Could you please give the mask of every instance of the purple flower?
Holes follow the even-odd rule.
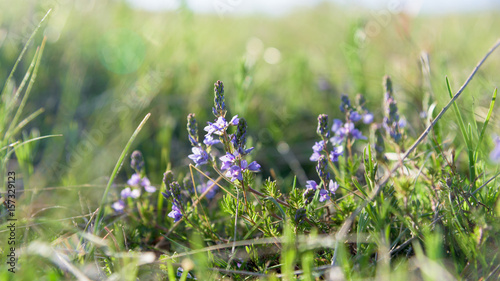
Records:
[[[227,171],[225,175],[231,178],[231,181],[239,180],[243,180],[242,173],[246,170],[253,172],[257,172],[260,170],[261,166],[255,161],[251,162],[253,163],[247,164],[247,160],[241,160],[240,165],[234,165],[230,167]]]
[[[179,267],[178,266],[177,273],[177,277],[181,277],[184,271],[183,268]],[[196,280],[198,279],[194,277],[189,273],[188,272],[186,276],[188,280],[189,279],[193,279]]]
[[[254,161],[250,163],[246,168],[251,171],[254,172],[258,172],[260,170],[261,166],[255,161]],[[243,166],[243,161],[244,161],[246,165],[246,160],[242,160],[242,168]]]
[[[131,177],[127,182],[128,185],[131,186],[138,186],[140,184],[141,180],[141,176],[138,174],[136,173],[131,176]]]
[[[332,195],[335,194],[335,193],[337,190],[339,186],[337,182],[335,182],[332,180],[330,180],[329,185],[329,190]]]
[[[234,162],[236,158],[236,155],[230,154],[232,153],[227,152],[226,155],[223,156],[219,158],[222,162],[221,170],[225,170],[233,166]]]
[[[330,199],[331,197],[329,196],[333,196],[338,188],[338,183],[333,181],[334,180],[330,180],[328,188],[328,190],[324,189],[321,189],[319,193],[319,202],[323,202]]]
[[[500,163],[500,137],[496,137],[494,141],[495,141],[495,146],[493,150],[492,150],[490,154],[490,158],[493,162],[498,163]]]
[[[335,134],[339,134],[339,130],[343,127],[343,123],[342,121],[338,119],[334,119],[333,122],[332,128],[331,129]]]
[[[357,122],[362,119],[362,116],[356,111],[351,111],[349,118],[352,122]]]
[[[306,189],[303,194],[304,203],[307,204],[309,204],[313,199],[316,191],[317,185],[317,183],[313,180],[308,180],[306,183]]]
[[[129,198],[134,198],[134,199],[139,197],[140,195],[140,190],[138,189],[133,189],[132,191],[130,187],[127,187],[121,191],[121,197],[125,199],[131,197]]]
[[[362,134],[359,130],[355,128],[353,123],[349,122],[348,121],[345,125],[344,123],[344,134],[352,136],[355,139],[367,139],[366,137],[362,135]]]
[[[125,207],[125,203],[121,200],[118,201],[114,203],[113,203],[111,207],[117,212],[121,212],[123,211]]]
[[[342,143],[347,136],[349,136],[353,138],[354,139],[367,139],[359,130],[355,128],[353,123],[351,122],[347,122],[341,126],[335,125],[334,123],[334,128],[333,126],[331,130],[335,132],[335,136],[330,139],[331,142],[338,145]]]
[[[224,130],[228,125],[227,121],[221,116],[219,116],[215,123],[207,122],[208,124],[204,129],[207,133],[207,135],[215,134],[218,135],[223,135],[224,131]]]
[[[323,141],[318,141],[320,142],[315,142],[315,146],[314,144],[313,147],[312,146],[314,152],[313,153],[310,158],[310,161],[317,161],[321,155],[321,153],[325,148],[325,142]]]
[[[167,215],[175,220],[173,221],[175,222],[179,221],[182,217],[183,216],[180,209],[174,204],[172,206],[172,211]]]
[[[237,125],[239,121],[238,115],[237,115],[233,117],[229,123],[222,116],[218,117],[218,118],[215,123],[207,122],[208,124],[204,129],[207,133],[207,135],[215,134],[218,135],[223,135],[225,131],[229,125]]]
[[[313,180],[308,180],[306,183],[306,189],[309,189],[316,190],[317,187],[317,183]]]
[[[339,145],[334,145],[333,149],[330,153],[330,160],[333,162],[337,162],[339,157],[339,156],[343,155],[343,146]]]
[[[239,122],[239,120],[238,115],[236,115],[230,120],[229,124],[232,125],[237,126]]]
[[[327,190],[323,189],[321,189],[319,193],[319,202],[323,202],[330,199],[329,192]]]
[[[193,154],[188,155],[188,159],[189,158],[195,162],[196,166],[200,165],[205,164],[208,162],[208,153],[200,147],[193,147],[192,150]]]
[[[401,128],[405,128],[406,126],[406,120],[402,118],[401,118],[398,123],[398,126]]]
[[[156,187],[152,186],[148,178],[146,177],[145,177],[141,180],[141,184],[144,188],[146,192],[151,193],[155,192],[156,191]]]
[[[363,115],[363,123],[365,124],[369,124],[373,122],[374,117],[372,113],[368,112]]]
[[[208,191],[205,197],[209,199],[212,199],[215,195],[218,189],[218,187],[213,181],[209,180],[205,183],[203,183],[197,187],[198,192],[201,194],[205,192],[208,188],[212,188]]]
[[[205,145],[210,146],[215,144],[220,143],[220,140],[216,139],[214,139],[212,135],[208,134],[206,136],[205,134],[205,138],[204,141],[203,141]]]

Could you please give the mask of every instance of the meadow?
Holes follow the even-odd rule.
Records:
[[[462,280],[500,280],[500,204],[498,180],[500,153],[498,106],[495,102],[500,61],[499,38],[493,27],[500,25],[499,11],[411,16],[389,8],[375,11],[324,4],[279,16],[237,15],[230,9],[220,14],[196,14],[185,6],[175,11],[157,13],[137,10],[117,1],[54,1],[0,2],[0,99],[1,172],[5,177],[0,192],[0,280],[10,280]]]

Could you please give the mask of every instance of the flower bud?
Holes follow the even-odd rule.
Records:
[[[317,134],[324,139],[328,138],[329,137],[328,122],[328,115],[324,114],[320,114],[318,117],[318,121]]]
[[[247,124],[246,120],[244,118],[240,118],[238,123],[237,128],[235,135],[235,142],[236,146],[235,148],[239,151],[244,151],[245,146],[246,142],[246,138]]]
[[[144,165],[143,157],[141,152],[137,150],[136,150],[132,152],[131,157],[131,166],[139,175]]]
[[[328,165],[328,161],[327,158],[323,155],[321,155],[318,160],[317,167],[316,165],[316,170],[320,179],[322,180],[324,187],[329,182],[330,176],[329,172],[327,170]]]
[[[220,117],[220,116],[224,117],[226,112],[225,102],[224,93],[224,86],[222,82],[218,80],[214,85],[214,105],[213,112],[216,117]]]
[[[187,117],[187,128],[189,140],[193,147],[194,146],[198,146],[198,129],[197,122],[195,118],[195,114],[194,113],[190,113]]]

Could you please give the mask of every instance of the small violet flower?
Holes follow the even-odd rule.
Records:
[[[320,142],[315,142],[315,145],[313,145],[313,153],[309,159],[311,160],[309,161],[318,161],[319,157],[321,156],[321,152],[326,148],[325,146],[325,142],[323,141],[318,141]]]
[[[335,182],[332,180],[330,180],[329,186],[329,190],[332,195],[335,194],[335,193],[337,190],[339,186],[337,182]]]
[[[147,191],[145,192],[151,193],[156,191],[156,187],[152,186],[148,178],[146,177],[141,178],[141,176],[140,175],[136,173],[131,176],[131,177],[127,182],[128,185],[137,187],[138,186],[142,186]],[[122,197],[126,198],[123,194],[127,194],[125,195],[132,194],[128,191],[124,191],[128,189],[123,189],[122,193]],[[127,196],[128,197],[137,198],[138,196],[137,197]],[[130,192],[134,193],[136,191],[134,190]],[[140,195],[140,191],[138,191],[139,193]]]
[[[222,162],[221,170],[225,170],[229,168],[233,165],[237,155],[238,154],[234,155],[228,152],[223,156],[219,158]]]
[[[319,202],[323,202],[329,200],[330,198],[328,191],[324,189],[321,189],[319,193]]]
[[[208,124],[204,129],[207,133],[207,135],[215,134],[218,135],[223,135],[225,131],[229,125],[237,125],[239,121],[238,116],[239,115],[235,115],[231,120],[229,123],[225,120],[225,118],[221,116],[217,119],[215,123],[207,122]]]
[[[193,147],[192,150],[193,154],[188,155],[188,159],[189,158],[195,162],[196,166],[206,164],[208,161],[208,153],[201,147]]]
[[[124,201],[120,200],[118,201],[114,203],[113,203],[111,207],[117,212],[123,212],[124,208],[125,208],[125,204]]]
[[[203,183],[197,187],[198,192],[201,194],[205,192],[208,188],[212,188],[207,193],[205,196],[207,199],[212,199],[215,195],[218,189],[218,187],[213,181],[209,180],[205,183]]]
[[[362,116],[356,111],[351,111],[349,118],[352,122],[357,122],[362,119]]]
[[[253,172],[257,172],[260,170],[261,166],[255,161],[251,162],[253,163],[248,164],[246,160],[241,160],[240,165],[234,165],[227,169],[226,176],[231,178],[231,181],[239,180],[243,180],[242,173],[247,170]]]
[[[148,178],[146,177],[145,177],[141,180],[141,184],[144,188],[146,192],[151,193],[155,192],[156,191],[156,187],[152,186]]]
[[[347,122],[339,127],[339,123],[334,121],[334,125],[332,127],[332,131],[334,132],[335,136],[330,139],[331,142],[338,145],[342,143],[346,137],[350,136],[354,139],[361,139],[365,140],[368,139],[364,136],[362,134],[359,130],[355,128],[353,123],[351,122]]]
[[[498,163],[500,163],[500,137],[496,137],[494,141],[495,141],[495,146],[493,150],[492,150],[490,154],[490,158],[493,162]]]
[[[328,190],[324,189],[321,189],[319,193],[320,197],[319,198],[319,202],[323,202],[328,200],[330,199],[330,195],[333,196],[338,188],[338,183],[333,181],[334,180],[330,180]]]
[[[220,140],[216,139],[214,139],[212,135],[206,135],[204,140],[203,143],[208,146],[211,146],[215,144],[220,143]]]
[[[138,189],[133,189],[132,191],[130,187],[126,187],[128,188],[123,189],[120,194],[123,199],[130,198],[128,197],[136,199],[137,198],[140,196],[140,190]]]
[[[336,145],[330,153],[330,160],[333,162],[337,162],[339,157],[339,156],[343,155],[343,146],[339,145]]]
[[[127,182],[128,185],[131,186],[136,186],[140,185],[141,181],[141,176],[138,174],[136,173],[131,176],[131,177]]]
[[[374,117],[372,113],[368,112],[363,115],[363,123],[366,124],[371,124],[373,121]]]
[[[180,220],[183,216],[180,209],[174,204],[172,206],[172,211],[167,215],[175,220],[173,221],[176,222]]]
[[[303,194],[303,196],[305,204],[308,204],[313,201],[312,200],[314,197],[317,187],[317,183],[313,180],[308,180],[306,183],[306,189]]]

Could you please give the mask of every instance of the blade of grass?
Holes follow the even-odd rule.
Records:
[[[470,183],[473,184],[475,177],[475,163],[474,152],[472,146],[471,137],[472,139],[472,132],[470,127],[468,132],[466,131],[462,116],[455,101],[453,101],[453,110],[456,116],[459,127],[467,147],[469,159],[469,169]],[[446,77],[446,82],[448,93],[453,100],[453,94],[450,83],[448,77]]]
[[[2,91],[0,95],[1,96],[2,96],[6,93],[7,87],[7,86],[12,78],[14,73],[17,68],[17,67],[28,47],[31,41],[41,26],[41,25],[49,15],[52,9],[49,9],[38,25],[32,33],[29,38],[25,44],[12,69],[5,83]]]
[[[130,138],[122,152],[114,168],[107,185],[100,203],[99,210],[95,220],[95,225],[93,231],[93,235],[97,235],[100,229],[100,222],[102,219],[104,211],[104,206],[106,203],[107,196],[114,180],[118,173],[127,154],[130,149],[133,142],[151,115],[151,113],[148,113],[141,122]]]
[[[64,135],[59,134],[57,135],[50,135],[42,136],[24,141],[22,142],[18,141],[14,143],[7,146],[1,148],[0,151],[6,150],[6,149],[10,148],[14,148],[31,142],[47,138],[54,137],[60,137]],[[10,153],[12,152],[8,152]],[[7,154],[9,155],[11,154]]]
[[[14,117],[7,131],[6,130],[6,135],[5,139],[9,139],[13,134],[11,134],[12,129],[13,131],[14,126],[17,126],[17,123],[25,106],[33,85],[36,79],[41,59],[44,49],[46,41],[46,37],[45,36],[40,46],[37,51],[38,56],[36,56],[36,60],[33,72],[29,83],[24,96],[23,97]],[[21,92],[21,89],[17,90]]]
[[[480,134],[478,142],[476,147],[475,154],[475,159],[477,162],[477,157],[480,145],[481,144],[484,137],[485,132],[492,114],[494,106],[496,100],[497,92],[497,88],[495,88],[490,104],[490,106],[485,120]]]
[[[4,133],[4,129],[7,124],[8,123],[13,110],[16,108],[16,104],[20,94],[24,88],[35,66],[37,58],[39,53],[38,47],[28,69],[23,78],[18,88],[14,90],[13,96],[9,99],[6,98],[5,109],[3,119],[5,121],[0,124],[0,132]],[[3,141],[8,141],[8,136],[7,138],[8,130],[6,130],[4,136]],[[9,128],[12,127],[12,121],[9,126]]]
[[[41,108],[31,114],[20,122],[14,129],[11,135],[14,136],[30,122],[41,114],[45,111],[44,108]]]

